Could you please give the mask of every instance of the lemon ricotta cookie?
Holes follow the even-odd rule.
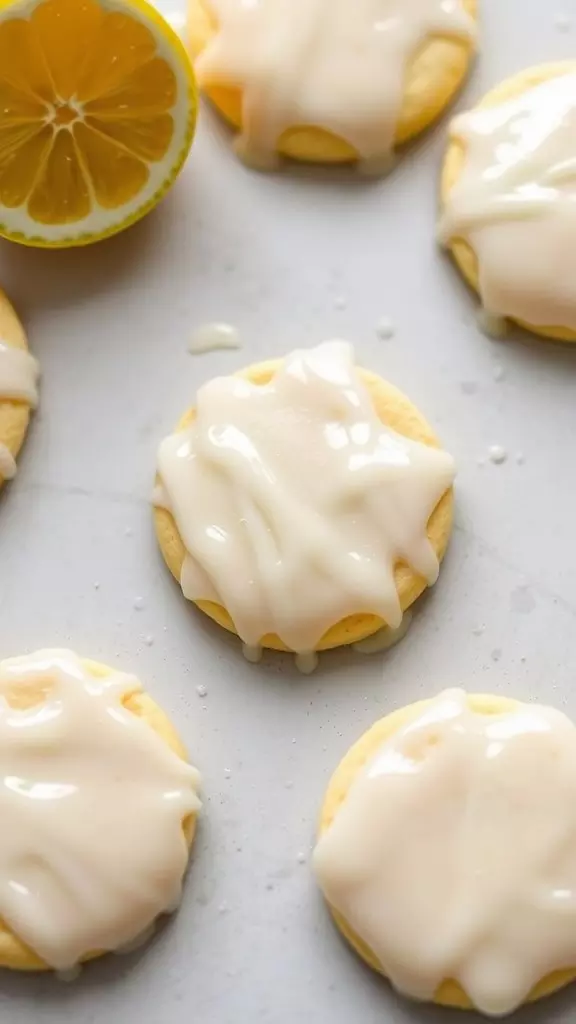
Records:
[[[422,415],[401,392],[374,374],[355,367],[352,345],[332,340],[312,349],[295,351],[284,359],[252,366],[238,375],[214,379],[199,390],[197,403],[160,447],[154,504],[157,535],[165,560],[186,596],[224,627],[240,634],[249,656],[257,656],[261,646],[296,652],[302,670],[316,651],[361,640],[385,625],[399,628],[404,610],[437,578],[452,526],[454,460],[443,450]]]
[[[440,113],[461,85],[476,43],[476,0],[257,0],[249,4],[239,0],[189,0],[189,41],[199,84],[227,120],[239,131],[235,148],[248,164],[264,169],[275,168],[280,154],[308,162],[345,163],[355,161],[370,173],[388,169],[394,148],[424,130]]]
[[[143,691],[137,679],[62,650],[45,650],[33,655],[0,662],[0,752],[2,837],[0,843],[0,966],[22,970],[68,970],[107,951],[121,951],[146,938],[158,916],[177,909],[199,806],[199,779],[166,715]]]
[[[488,324],[500,331],[507,317],[536,334],[566,341],[576,341],[576,283],[573,270],[576,259],[576,174],[574,156],[574,138],[576,130],[576,61],[534,67],[509,79],[489,93],[476,108],[453,119],[449,145],[442,176],[442,209],[439,231],[441,241],[448,246],[467,282],[479,292]]]
[[[37,361],[29,354],[25,332],[13,308],[4,293],[0,289],[0,488],[4,481],[13,478],[16,472],[16,459],[24,440],[27,431],[31,409],[35,408],[38,399],[37,388],[39,369]]]
[[[576,727],[561,711],[496,696],[470,695],[456,689],[397,711],[378,721],[348,752],[329,784],[321,814],[320,833],[313,860],[315,874],[340,930],[362,958],[407,996],[499,1016],[512,1012],[521,1004],[545,996],[576,978]]]

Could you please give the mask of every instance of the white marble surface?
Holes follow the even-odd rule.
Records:
[[[542,699],[576,712],[576,544],[576,350],[521,339],[489,342],[475,327],[475,303],[434,243],[436,188],[446,120],[410,150],[389,180],[364,184],[330,172],[259,177],[236,163],[225,128],[204,108],[192,157],[171,196],[156,213],[126,235],[80,252],[44,253],[0,245],[0,280],[23,315],[44,372],[41,410],[33,423],[16,480],[0,497],[0,651],[7,656],[46,645],[71,645],[81,653],[135,670],[176,721],[204,777],[205,810],[181,911],[145,950],[93,964],[72,985],[45,978],[0,976],[0,1014],[11,1024],[137,1024],[249,1024],[405,1024],[418,1020],[439,1024],[446,1013],[407,1004],[362,965],[338,938],[312,882],[307,861],[324,786],[339,757],[377,715],[450,684]],[[312,678],[298,676],[289,660],[269,655],[259,667],[245,663],[237,643],[186,606],[157,552],[148,504],[157,445],[208,376],[336,334],[356,341],[360,360],[404,388],[428,415],[459,462],[456,529],[439,584],[421,606],[407,639],[385,655],[368,658],[341,652],[326,656]],[[573,56],[576,39],[575,0],[484,0],[481,58],[460,102],[472,101],[497,80],[533,63]],[[229,320],[242,331],[244,350],[191,357],[186,350],[193,329],[208,320]],[[525,1023],[559,1024],[573,1019],[576,989],[525,1013]],[[507,450],[506,463],[478,465],[493,444]],[[396,325],[392,340],[379,339],[376,328],[384,316]],[[158,4],[181,25],[181,0]]]

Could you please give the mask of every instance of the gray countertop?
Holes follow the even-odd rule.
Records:
[[[130,956],[104,958],[70,985],[45,977],[0,976],[0,1013],[11,1024],[121,1024],[175,1024],[197,1022],[268,1024],[402,1024],[445,1021],[447,1012],[412,1005],[396,997],[338,938],[310,876],[309,859],[316,818],[327,779],[343,753],[371,722],[393,708],[450,685],[544,700],[576,714],[576,544],[576,349],[519,338],[490,342],[475,326],[475,301],[433,242],[437,181],[447,119],[410,150],[388,180],[361,183],[342,174],[291,169],[278,176],[257,176],[236,162],[224,127],[204,108],[193,154],[171,197],[152,216],[124,235],[84,251],[42,252],[0,245],[0,280],[24,319],[43,370],[41,408],[32,425],[17,479],[0,497],[0,650],[3,657],[61,644],[134,672],[172,716],[203,775],[205,807],[181,910],[147,947]],[[258,667],[244,662],[237,642],[188,606],[167,572],[154,540],[149,504],[156,449],[205,378],[336,335],[355,341],[359,360],[403,388],[427,415],[458,462],[456,526],[439,583],[421,603],[407,638],[388,654],[368,658],[340,651],[325,656],[313,677],[299,676],[289,659],[269,654]],[[496,82],[528,65],[575,55],[576,0],[483,0],[482,53],[459,104],[471,103]],[[194,327],[211,320],[231,320],[243,333],[243,350],[191,357],[186,348]],[[574,1018],[575,989],[524,1013],[524,1022],[554,1024]],[[507,449],[504,465],[479,464],[494,443]],[[384,315],[395,323],[394,338],[380,341],[375,326]],[[184,0],[162,0],[160,8],[183,20]],[[573,17],[571,32],[557,28],[563,14]]]

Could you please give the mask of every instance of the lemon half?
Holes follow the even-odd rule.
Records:
[[[54,247],[88,244],[115,233],[137,221],[163,197],[180,171],[193,141],[198,99],[191,64],[177,34],[146,0],[0,0],[0,235],[28,245]]]

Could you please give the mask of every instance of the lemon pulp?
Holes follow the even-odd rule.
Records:
[[[27,16],[7,16],[0,2],[0,204],[7,210],[20,210],[37,226],[71,225],[85,220],[96,210],[113,211],[123,207],[144,191],[150,180],[150,165],[167,156],[176,130],[174,110],[178,97],[178,81],[172,66],[159,51],[156,37],[137,15],[142,0],[126,4],[126,10],[103,8],[97,0],[45,0],[29,7]]]

